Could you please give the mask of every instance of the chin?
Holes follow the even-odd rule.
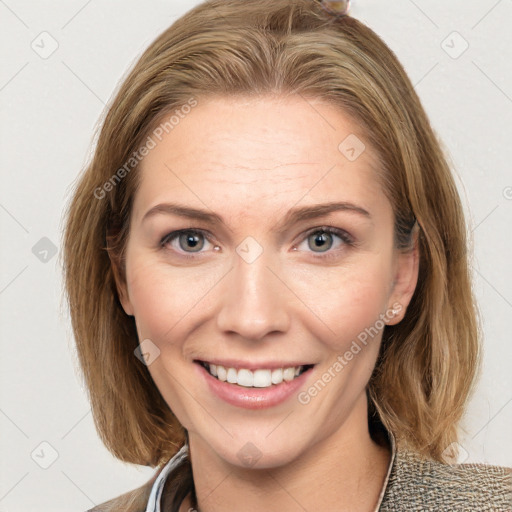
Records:
[[[238,429],[237,434],[232,437],[226,435],[229,439],[228,443],[225,436],[221,439],[204,439],[210,448],[214,452],[228,464],[244,469],[269,469],[289,465],[300,456],[308,442],[289,435],[284,429],[279,433],[270,433],[277,425],[273,426],[258,433]]]

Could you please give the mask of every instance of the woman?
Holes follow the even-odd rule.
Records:
[[[78,183],[69,211],[65,237],[66,284],[77,347],[99,434],[110,451],[120,460],[158,468],[147,485],[93,509],[100,511],[360,510],[511,510],[510,468],[455,464],[458,426],[478,369],[478,332],[466,254],[465,221],[451,173],[415,91],[394,54],[374,32],[356,20],[333,11],[334,5],[305,0],[215,0],[197,6],[171,26],[145,52],[122,85],[105,118],[93,159]]]

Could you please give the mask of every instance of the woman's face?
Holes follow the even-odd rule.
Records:
[[[126,258],[126,286],[119,285],[124,310],[135,317],[142,351],[148,354],[148,368],[160,392],[191,437],[227,462],[240,466],[271,467],[290,463],[314,444],[344,430],[348,435],[367,430],[365,388],[375,364],[384,323],[393,324],[401,320],[416,284],[417,262],[414,253],[402,254],[393,249],[393,210],[379,183],[377,159],[356,124],[331,105],[297,96],[286,99],[268,96],[255,98],[218,98],[201,101],[168,130],[159,130],[153,147],[141,162],[141,183],[134,200]],[[229,383],[214,378],[198,361],[225,366]],[[275,371],[301,365],[315,365],[294,379],[294,370]]]

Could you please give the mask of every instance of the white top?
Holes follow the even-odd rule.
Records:
[[[145,512],[161,512],[161,500],[165,483],[169,475],[189,454],[189,448],[186,442],[183,447],[175,454],[165,466],[153,484],[147,506]],[[386,491],[389,479],[396,455],[396,443],[393,435],[390,435],[391,449],[391,458],[386,476],[375,511],[378,512]]]
[[[146,512],[161,512],[161,500],[164,487],[167,478],[172,471],[176,467],[182,462],[182,460],[188,456],[188,445],[186,442],[181,449],[175,454],[165,466],[153,484],[146,509]]]

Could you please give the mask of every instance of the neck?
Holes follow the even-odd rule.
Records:
[[[366,397],[354,409],[342,426],[319,441],[286,465],[267,469],[242,468],[229,464],[214,454],[199,436],[189,432],[189,442],[194,481],[198,505],[197,512],[230,512],[240,510],[240,504],[244,504],[243,509],[248,512],[266,510],[279,510],[283,512],[291,512],[301,508],[305,510],[325,510],[374,512],[386,477],[391,455],[389,447],[380,446],[369,436]],[[192,511],[190,496],[186,497],[180,508],[180,512]]]

